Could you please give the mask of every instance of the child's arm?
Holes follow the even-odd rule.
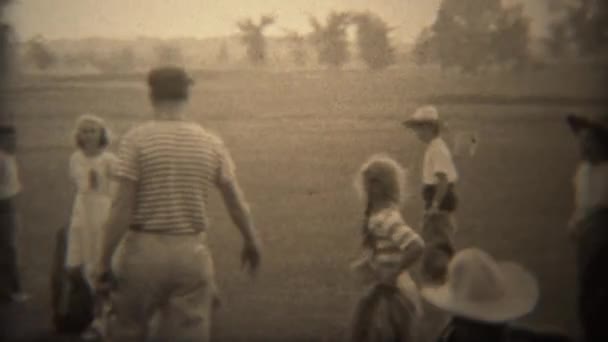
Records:
[[[112,199],[116,197],[118,190],[118,183],[116,179],[112,176],[113,169],[118,161],[117,157],[114,154],[110,153],[109,161],[106,170],[106,175],[108,182],[108,192],[109,194]]]
[[[89,173],[85,174],[83,167],[79,161],[76,152],[71,157],[69,163],[69,175],[70,179],[76,190],[82,189],[83,190],[88,188],[88,174]]]
[[[386,275],[385,280],[391,282],[396,279],[403,270],[412,266],[422,255],[424,251],[424,242],[420,236],[412,229],[401,220],[400,216],[394,215],[392,222],[389,220],[388,229],[388,238],[400,249],[401,255],[400,268],[394,270],[395,273]]]
[[[372,264],[372,254],[370,250],[366,249],[359,257],[350,264],[350,268],[357,276],[359,280],[363,283],[370,283],[376,278],[375,271]]]
[[[367,265],[371,260],[371,251],[370,251],[366,249],[361,255],[350,264],[351,269],[356,270],[367,266]]]
[[[402,264],[403,268],[409,268],[413,264],[422,256],[424,249],[424,242],[420,236],[410,228],[404,225],[402,225],[400,234],[395,239],[398,244],[401,251],[403,255],[403,259]]]

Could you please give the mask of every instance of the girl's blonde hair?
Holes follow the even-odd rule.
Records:
[[[73,132],[73,140],[77,148],[83,148],[83,143],[80,138],[80,132],[82,125],[86,122],[92,122],[98,125],[101,129],[101,134],[99,143],[99,147],[102,148],[109,146],[111,139],[110,131],[105,121],[100,117],[94,114],[89,113],[85,113],[78,117],[75,124]]]
[[[395,160],[384,154],[377,154],[372,156],[363,164],[358,173],[355,182],[355,188],[362,199],[366,202],[368,201],[368,196],[366,187],[366,183],[373,180],[382,188],[381,192],[384,196],[384,200],[398,204],[402,204],[406,196],[406,170]]]

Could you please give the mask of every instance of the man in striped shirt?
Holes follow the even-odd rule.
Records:
[[[119,182],[119,187],[107,225],[99,270],[99,288],[103,291],[112,286],[111,301],[112,313],[109,318],[107,336],[109,340],[144,340],[149,334],[148,325],[155,312],[161,312],[157,337],[162,340],[188,340],[207,341],[209,337],[211,307],[216,292],[211,255],[206,242],[206,232],[209,227],[207,207],[208,192],[213,185],[219,188],[231,217],[245,240],[241,261],[253,272],[257,270],[260,259],[260,245],[245,200],[239,187],[230,155],[221,140],[184,116],[184,110],[191,81],[182,68],[166,67],[153,70],[148,77],[150,95],[155,113],[154,119],[131,129],[123,137],[118,150],[118,161],[112,172]],[[116,249],[121,240],[121,248]]]

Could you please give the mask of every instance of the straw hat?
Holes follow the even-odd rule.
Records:
[[[422,289],[422,296],[428,301],[438,307],[454,315],[480,321],[497,323],[509,321],[527,314],[535,307],[539,294],[537,282],[531,274],[519,265],[509,262],[496,262],[490,255],[476,248],[470,248],[461,251],[456,254],[449,265],[447,282],[443,285],[438,287],[426,287]]]
[[[440,125],[441,122],[438,111],[436,107],[431,105],[428,105],[417,108],[414,112],[409,118],[401,123],[408,128],[414,128],[426,124],[433,124]]]

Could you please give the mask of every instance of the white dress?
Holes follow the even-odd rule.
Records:
[[[116,158],[111,152],[105,152],[93,157],[88,157],[80,150],[73,153],[70,160],[69,169],[70,177],[77,189],[69,228],[66,261],[66,267],[82,266],[86,277],[92,286],[94,270],[100,256],[102,229],[108,217],[111,205],[111,199],[115,186],[110,179],[111,168]]]

